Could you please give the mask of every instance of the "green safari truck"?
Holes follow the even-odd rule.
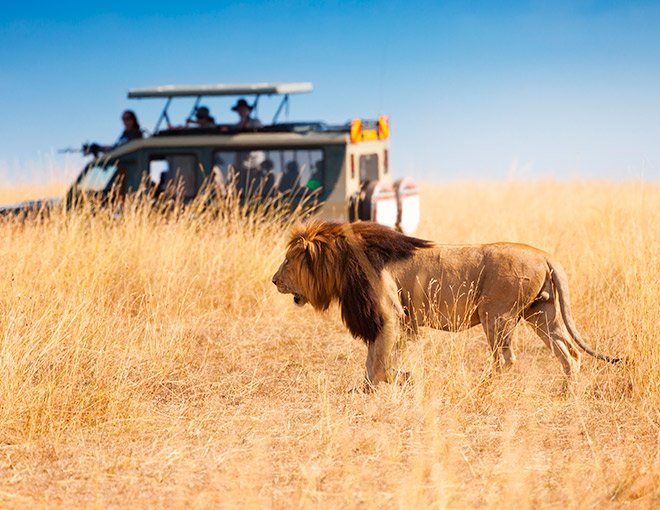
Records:
[[[292,201],[313,199],[318,205],[315,214],[322,218],[345,221],[369,220],[412,234],[419,223],[420,209],[418,187],[411,177],[393,179],[389,163],[389,120],[385,115],[373,120],[354,119],[342,125],[329,125],[323,122],[291,122],[278,120],[291,95],[312,91],[311,83],[264,83],[239,85],[165,86],[130,90],[128,98],[161,98],[166,104],[151,135],[100,150],[97,146],[90,162],[85,166],[67,193],[66,202],[72,205],[87,196],[106,196],[121,197],[134,192],[146,183],[157,193],[173,188],[183,202],[192,201],[210,181],[221,193],[231,184],[242,197],[267,196],[272,200],[282,196]],[[244,125],[216,123],[191,127],[175,127],[169,122],[169,106],[174,99],[188,98],[193,103],[185,126],[190,126],[205,108],[200,106],[202,99],[215,96],[238,96],[249,112],[249,119]],[[261,96],[281,96],[276,114],[270,123],[257,122],[255,113]]]

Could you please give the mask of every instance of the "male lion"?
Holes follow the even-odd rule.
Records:
[[[570,310],[567,277],[560,265],[545,252],[527,245],[508,243],[477,245],[442,245],[404,235],[374,223],[362,222],[349,224],[315,221],[295,226],[291,232],[285,259],[272,279],[279,292],[293,294],[295,303],[301,307],[308,302],[316,309],[325,311],[334,300],[340,304],[342,318],[352,335],[365,341],[368,347],[366,366],[366,387],[391,380],[390,355],[401,325],[413,333],[421,326],[453,331],[482,324],[493,354],[495,369],[511,366],[515,360],[511,345],[512,331],[521,318],[527,319],[538,335],[559,359],[567,376],[573,378],[579,369],[580,356],[575,344],[594,357],[613,363],[620,361],[598,353],[584,343],[578,333]]]

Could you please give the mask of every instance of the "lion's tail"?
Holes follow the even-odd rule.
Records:
[[[563,268],[555,261],[548,259],[547,262],[551,271],[551,275],[554,286],[557,290],[559,300],[560,308],[564,322],[570,334],[581,349],[595,358],[614,364],[621,362],[621,358],[614,358],[597,352],[584,342],[578,332],[570,308],[569,301],[568,280]]]

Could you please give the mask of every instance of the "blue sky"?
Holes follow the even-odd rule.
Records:
[[[247,1],[243,2],[124,2],[120,0],[105,5],[92,2],[5,5],[0,12],[0,166],[17,175],[54,150],[91,141],[112,143],[122,130],[120,115],[124,108],[134,108],[144,127],[153,128],[163,103],[159,100],[127,100],[128,89],[167,84],[186,84],[311,81],[315,92],[293,98],[289,118],[342,123],[353,117],[371,118],[389,113],[391,121],[391,159],[394,173],[433,181],[525,179],[660,179],[660,2],[643,1],[413,2],[398,1],[336,2]],[[228,98],[207,101],[217,121],[234,122]],[[259,113],[263,120],[271,119],[275,101],[263,101]],[[173,110],[182,120],[190,105]],[[39,179],[39,164],[30,176]]]

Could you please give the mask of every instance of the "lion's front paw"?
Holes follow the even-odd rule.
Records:
[[[412,383],[412,376],[411,372],[407,371],[397,370],[392,371],[392,381],[400,385],[400,386],[404,386]]]
[[[349,389],[348,393],[371,393],[376,389],[373,383],[367,380],[362,381],[364,382],[355,385],[350,389]]]

